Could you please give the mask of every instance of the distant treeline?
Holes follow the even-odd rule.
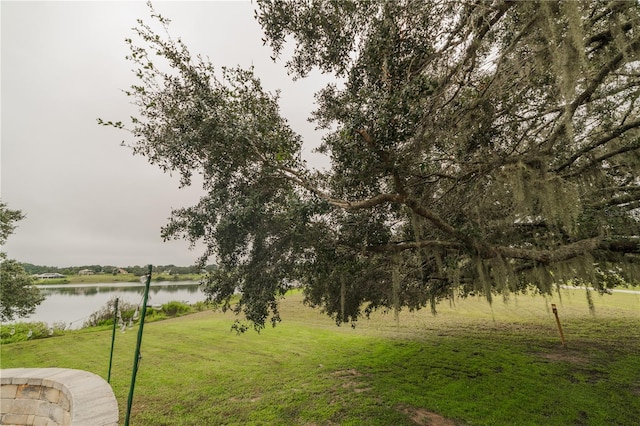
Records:
[[[117,274],[126,272],[137,276],[141,276],[147,273],[148,266],[130,266],[124,267],[108,265],[91,265],[63,267],[58,267],[35,265],[28,263],[21,263],[24,269],[28,274],[59,273],[65,275],[77,275],[81,271],[91,271],[96,274]],[[157,265],[159,266],[153,266],[152,273],[157,274],[179,275],[184,274],[197,274],[203,272],[196,266]],[[207,265],[205,269],[208,271],[212,271],[216,269],[216,265]]]

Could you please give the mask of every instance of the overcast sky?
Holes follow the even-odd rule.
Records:
[[[185,241],[162,242],[159,229],[167,222],[171,209],[195,204],[202,193],[199,186],[179,189],[177,178],[165,174],[120,144],[128,133],[96,125],[96,118],[124,121],[136,112],[122,91],[136,81],[125,58],[128,52],[124,39],[133,35],[131,29],[139,18],[150,20],[145,2],[13,2],[4,0],[0,4],[1,26],[1,198],[11,209],[21,209],[26,216],[3,248],[10,258],[23,262],[61,267],[94,264],[125,266],[152,264],[192,265],[201,253],[198,249],[190,251]],[[309,153],[319,139],[306,119],[313,108],[313,93],[329,78],[324,75],[293,83],[281,63],[275,64],[270,60],[271,51],[261,43],[262,31],[253,18],[253,5],[249,2],[175,2],[154,2],[155,10],[172,20],[171,35],[183,39],[192,52],[208,56],[216,67],[227,65],[253,66],[268,90],[282,89],[281,106],[292,127],[310,141],[305,153],[311,161],[323,161]]]

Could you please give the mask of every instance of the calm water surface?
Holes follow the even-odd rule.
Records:
[[[76,329],[81,328],[85,320],[93,313],[101,309],[110,299],[117,297],[122,301],[142,305],[145,285],[141,283],[100,283],[98,284],[72,284],[39,286],[41,292],[46,298],[37,308],[35,313],[29,317],[20,319],[21,322],[41,321],[51,325],[55,323],[65,323],[68,327]],[[205,300],[205,295],[199,288],[198,282],[151,282],[149,293],[148,306],[163,304],[173,301],[192,303]]]

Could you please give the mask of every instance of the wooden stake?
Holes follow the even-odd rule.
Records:
[[[565,339],[562,328],[559,318],[557,309],[555,304],[551,304],[553,313],[554,313],[557,325],[560,335],[563,347],[566,348],[566,344]]]

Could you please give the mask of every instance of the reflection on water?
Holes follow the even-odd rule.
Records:
[[[38,306],[35,313],[29,317],[20,319],[19,321],[41,321],[49,324],[60,323],[65,323],[67,327],[76,329],[81,327],[85,320],[93,313],[97,311],[111,299],[116,297],[125,302],[142,305],[145,285],[138,283],[104,283],[106,284],[53,285],[39,286],[41,293],[45,296],[45,300]],[[198,283],[190,282],[154,282],[150,284],[148,306],[163,304],[173,301],[182,301],[190,304],[205,300],[205,296],[199,288]]]
[[[89,296],[101,293],[111,293],[115,292],[122,293],[136,293],[143,294],[144,286],[138,285],[123,285],[119,284],[108,285],[98,284],[94,285],[72,286],[68,285],[62,286],[40,286],[41,293],[46,296],[55,295],[66,295]],[[185,291],[191,294],[200,292],[198,285],[193,283],[171,284],[167,284],[163,281],[158,283],[152,283],[149,290],[150,295],[161,293],[176,293]]]

